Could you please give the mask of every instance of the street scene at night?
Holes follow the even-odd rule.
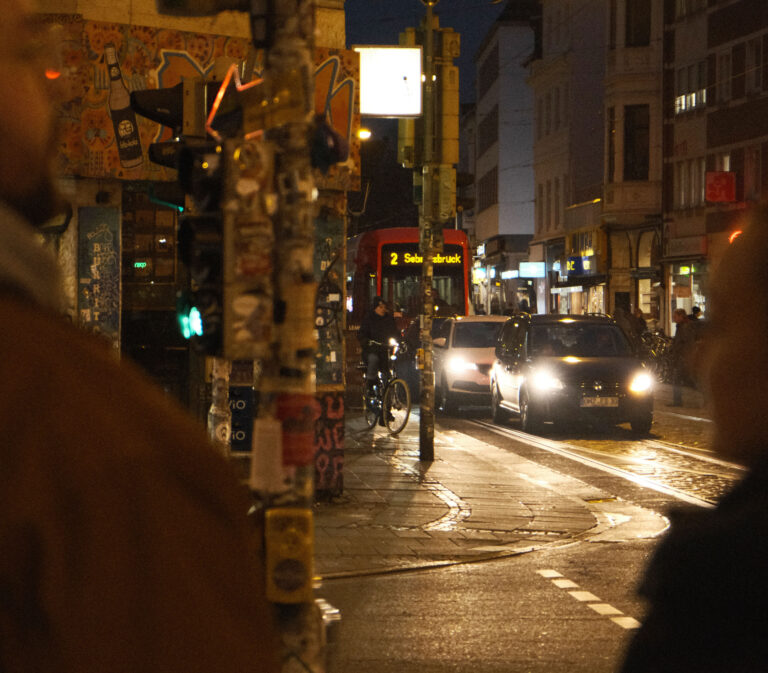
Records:
[[[243,673],[765,673],[768,669],[768,406],[768,203],[768,4],[763,0],[113,0],[5,0],[0,32],[0,112],[0,349],[5,365],[0,390],[0,673]]]

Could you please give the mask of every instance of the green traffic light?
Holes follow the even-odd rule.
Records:
[[[195,336],[203,336],[203,327],[202,316],[197,307],[192,306],[187,313],[183,313],[179,315],[179,322],[182,335],[185,339],[189,339]]]

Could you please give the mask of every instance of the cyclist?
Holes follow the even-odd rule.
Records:
[[[377,295],[373,298],[372,309],[363,317],[358,334],[358,339],[362,348],[362,357],[366,367],[366,384],[370,392],[378,378],[379,372],[387,370],[387,349],[390,338],[398,339],[399,333],[395,321],[386,303],[382,297]]]

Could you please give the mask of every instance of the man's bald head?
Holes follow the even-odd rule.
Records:
[[[58,201],[54,185],[53,168],[56,151],[55,118],[51,97],[52,90],[45,77],[46,58],[50,56],[50,45],[46,40],[45,28],[34,13],[37,3],[33,0],[3,0],[3,19],[0,23],[0,88],[7,93],[0,98],[0,145],[2,152],[0,159],[0,198],[19,211],[34,223],[40,224],[55,214]]]

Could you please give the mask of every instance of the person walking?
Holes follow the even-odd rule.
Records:
[[[0,86],[15,93],[0,98],[0,291],[0,351],[4,359],[0,388],[0,667],[3,672],[114,673],[280,671],[280,645],[265,592],[264,569],[257,527],[247,514],[253,502],[226,461],[207,440],[203,429],[135,367],[119,361],[106,341],[82,331],[61,315],[62,293],[57,262],[38,245],[34,229],[59,212],[54,167],[57,149],[55,118],[45,72],[47,49],[29,47],[41,43],[43,26],[31,0],[5,0],[0,28]]]
[[[695,336],[694,329],[683,308],[674,309],[672,319],[676,326],[675,332],[670,349],[670,356],[672,360],[673,394],[673,400],[671,406],[682,406],[683,400],[683,386],[690,382],[689,366],[695,344]]]
[[[765,411],[765,381],[768,376],[768,346],[764,337],[768,326],[768,312],[754,308],[766,305],[768,282],[764,261],[768,252],[768,210],[761,207],[743,233],[729,246],[710,286],[708,320],[712,325],[705,338],[702,366],[712,414],[714,451],[722,458],[747,467],[745,477],[711,509],[674,510],[670,529],[659,545],[641,580],[640,593],[649,603],[646,616],[625,651],[620,673],[755,673],[768,671],[768,580],[764,569],[768,566],[768,415]]]

